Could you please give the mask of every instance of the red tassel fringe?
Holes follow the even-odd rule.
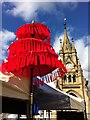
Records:
[[[23,38],[31,38],[33,33],[34,34],[34,38],[41,39],[43,40],[47,39],[49,43],[50,42],[50,30],[44,25],[42,23],[35,24],[34,22],[33,24],[26,24],[18,28],[17,32],[16,33],[17,38],[19,38],[19,39],[23,39]],[[48,38],[48,39],[47,39]]]

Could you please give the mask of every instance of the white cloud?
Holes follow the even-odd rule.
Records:
[[[39,11],[43,13],[46,12],[51,13],[55,13],[56,9],[56,7],[54,3],[48,3],[50,2],[45,3],[41,2],[43,3],[38,2],[40,3],[32,2],[17,2],[13,3],[12,1],[12,4],[14,7],[13,6],[11,10],[11,8],[6,10],[7,13],[12,15],[16,17],[20,17],[24,19],[26,21],[30,21],[30,20],[38,18],[38,15]]]
[[[89,89],[90,87],[90,72],[89,67],[90,69],[90,63],[88,61],[88,49],[90,46],[88,45],[89,46],[85,46],[85,40],[87,43],[88,37],[87,36],[83,36],[82,38],[76,40],[75,42],[75,46],[77,50],[77,54],[79,58],[80,62],[82,66],[83,72],[86,79],[89,80]]]
[[[89,90],[90,88],[90,72],[87,73],[88,75],[87,74],[89,82],[88,84]]]
[[[75,42],[75,46],[77,50],[77,54],[79,58],[82,65],[83,70],[84,69],[87,69],[88,71],[88,46],[85,46],[84,40],[85,41],[87,41],[87,36],[85,36],[81,38],[76,40]]]
[[[64,3],[62,2],[58,4],[54,3],[56,2],[51,2],[51,0],[50,1],[42,2],[26,1],[22,2],[24,1],[20,2],[15,2],[15,0],[14,1],[13,3],[11,0],[10,1],[11,8],[10,6],[10,8],[6,8],[6,13],[10,14],[16,17],[20,17],[24,19],[23,20],[30,22],[30,20],[34,19],[34,20],[39,18],[39,13],[44,14],[42,13],[47,13],[56,15],[56,13],[59,14],[60,17],[64,17],[64,13],[63,11],[64,9],[68,9],[72,10],[76,8],[77,6],[77,2],[74,3],[72,2],[69,3],[67,2]],[[57,9],[57,5],[59,5],[61,10],[59,10]],[[5,0],[2,1],[5,2]],[[3,4],[5,4],[4,2]]]
[[[14,33],[4,29],[5,30],[0,31],[1,36],[0,45],[0,54],[1,52],[0,57],[0,61],[1,63],[3,59],[4,60],[6,57],[6,53],[8,46],[9,42],[13,41],[15,38],[15,34]]]
[[[64,40],[63,39],[63,34],[60,34],[60,36],[58,35],[56,35],[55,40],[53,44],[53,47],[56,53],[59,54],[60,46],[60,39]]]

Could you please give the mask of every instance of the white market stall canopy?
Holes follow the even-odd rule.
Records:
[[[36,94],[36,100],[35,102],[39,105],[39,109],[48,109],[46,110],[50,109],[54,110],[65,109],[73,109],[84,110],[84,100],[80,98],[75,97],[64,92],[53,87],[52,87],[46,83],[45,82],[43,86],[40,86],[40,88],[35,88],[34,94]]]
[[[38,105],[39,109],[57,110],[62,109],[73,109],[84,110],[84,100],[80,98],[75,97],[64,92],[52,87],[45,83],[43,84],[45,85],[38,87],[34,87],[34,102]],[[24,100],[28,100],[29,96],[27,95],[29,95],[27,91],[29,90],[25,90],[25,89],[22,85],[21,87],[19,86],[18,88],[18,86],[20,82],[20,80],[16,80],[18,81],[18,84],[17,85],[11,82],[12,83],[8,82],[0,81],[0,87],[2,87],[2,92],[0,89],[0,96],[6,97],[19,99]]]

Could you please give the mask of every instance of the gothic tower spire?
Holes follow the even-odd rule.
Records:
[[[71,47],[69,39],[67,33],[66,20],[66,18],[64,18],[64,39],[63,43],[64,51],[69,51],[67,52],[71,51]]]

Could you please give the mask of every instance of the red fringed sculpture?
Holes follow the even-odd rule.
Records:
[[[2,69],[15,74],[15,75],[20,77],[22,76],[26,77],[30,77],[30,68],[34,68],[33,76],[38,76],[38,75],[42,76],[47,74],[53,71],[54,69],[59,68],[61,69],[59,70],[63,72],[62,76],[62,78],[66,71],[66,69],[65,67],[59,59],[58,61],[58,56],[55,52],[51,45],[50,44],[50,32],[48,28],[44,25],[41,23],[33,23],[31,24],[26,24],[18,28],[17,33],[16,31],[16,35],[18,39],[18,40],[14,42],[9,46],[8,51],[9,49],[9,54],[7,60],[7,62],[3,62],[2,66],[3,66],[4,69]]]

